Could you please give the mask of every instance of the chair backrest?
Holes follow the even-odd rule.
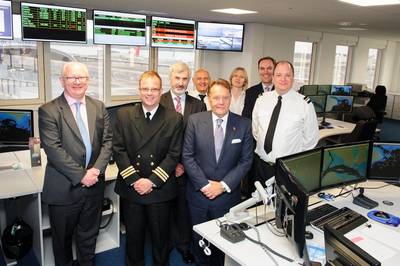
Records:
[[[374,138],[376,127],[377,129],[377,120],[373,119],[367,121],[365,120],[361,120],[356,123],[356,126],[352,132],[342,138],[342,142],[354,142],[359,141],[370,140]]]

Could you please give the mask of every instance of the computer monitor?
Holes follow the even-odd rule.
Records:
[[[314,106],[314,108],[317,114],[323,114],[325,111],[326,99],[326,95],[310,95],[307,97],[309,97]]]
[[[277,227],[284,229],[288,237],[296,247],[300,257],[303,257],[303,254],[305,246],[305,232],[308,203],[308,196],[298,184],[298,183],[294,177],[287,169],[282,161],[283,160],[278,160],[276,164],[275,184],[276,200],[275,218]]]
[[[24,149],[28,149],[29,138],[34,136],[33,117],[33,110],[13,109],[0,109],[0,147],[2,152],[8,151],[12,151]]]
[[[332,95],[327,95],[325,109],[325,113],[339,113],[350,112],[352,111],[353,103],[353,96]]]
[[[363,142],[342,144],[343,145],[329,146],[323,148],[323,152],[320,190],[324,189],[362,182],[367,180],[368,172],[369,150],[369,144],[368,140]]]
[[[371,161],[369,173],[369,179],[400,183],[400,143],[374,142],[372,145],[371,154]]]
[[[300,88],[300,92],[304,95],[306,96],[313,95],[317,95],[318,87],[318,85],[304,85]]]
[[[350,85],[332,85],[331,89],[331,93],[329,94],[336,95],[342,95],[347,96],[351,95],[352,90],[352,86]]]
[[[327,224],[324,228],[325,253],[326,261],[326,265],[333,266],[351,265],[368,266],[377,266],[382,264],[378,260],[373,257],[368,253],[355,244],[350,240]]]
[[[0,0],[0,39],[9,39],[7,40],[13,39],[13,25],[12,8],[11,1],[8,1]]]
[[[298,185],[302,188],[303,192],[309,195],[315,192],[319,192],[320,184],[321,163],[322,155],[321,150],[322,149],[319,148],[295,154],[280,158],[278,160],[286,169],[293,177]]]
[[[332,86],[330,85],[318,85],[318,89],[317,94],[320,95],[326,95],[330,94]]]

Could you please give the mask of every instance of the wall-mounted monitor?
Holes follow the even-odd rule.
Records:
[[[212,23],[210,22],[198,22],[197,24],[196,45],[196,49],[205,50],[230,51],[235,51],[239,52],[243,51],[244,33],[245,28],[243,24]]]
[[[34,136],[33,119],[33,110],[11,109],[0,109],[0,151],[9,151],[18,150],[22,148],[28,148],[29,138]]]
[[[324,113],[325,109],[326,101],[326,96],[324,95],[310,95],[307,97],[309,97],[314,106],[314,108],[317,114],[321,114]]]
[[[352,111],[353,103],[353,96],[330,95],[329,95],[327,95],[326,98],[325,113],[330,113],[351,112]]]
[[[93,39],[94,43],[99,44],[127,45],[140,46],[146,46],[146,15],[135,14],[115,12],[95,10],[93,12]]]
[[[22,40],[71,42],[86,43],[86,30],[87,26],[86,19],[86,9],[48,5],[29,3],[25,3],[21,2],[21,14]]]
[[[187,48],[194,49],[195,31],[195,21],[191,20],[186,20],[173,18],[157,17],[153,16],[151,20],[151,46],[154,47],[181,48]]]
[[[329,94],[336,95],[351,95],[352,90],[352,86],[350,85],[332,85],[331,89],[331,93]]]
[[[0,39],[12,39],[13,37],[12,11],[11,2],[12,1],[6,1],[0,0]]]
[[[369,175],[369,179],[374,179],[384,181],[400,182],[400,143],[392,143],[378,142],[374,142],[372,147],[371,164]]]

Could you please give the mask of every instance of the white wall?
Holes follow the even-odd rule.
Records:
[[[263,24],[251,23],[246,24],[244,46],[244,50],[242,53],[230,52],[204,52],[202,60],[202,66],[208,69],[214,78],[220,77],[228,79],[231,70],[238,66],[242,66],[247,69],[249,76],[249,84],[252,85],[258,83],[259,79],[257,71],[257,63],[258,59],[264,56],[271,56],[278,60],[293,60],[294,46],[295,41],[309,41],[317,44],[314,77],[313,83],[316,84],[332,83],[333,68],[335,59],[336,45],[348,45],[353,47],[352,62],[348,79],[349,82],[365,84],[367,75],[368,48],[374,48],[383,49],[379,79],[378,77],[378,83],[384,85],[391,91],[400,92],[400,80],[399,76],[400,64],[400,42],[362,38],[355,36],[325,33],[292,29],[271,26]]]

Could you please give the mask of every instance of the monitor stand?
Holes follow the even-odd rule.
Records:
[[[331,125],[331,123],[327,122],[326,121],[325,112],[323,115],[323,118],[320,124],[320,129],[326,128],[327,127]]]
[[[378,202],[375,201],[369,198],[364,195],[364,188],[359,188],[359,195],[358,195],[353,199],[353,203],[357,205],[367,209],[371,209],[376,207],[379,205]]]

